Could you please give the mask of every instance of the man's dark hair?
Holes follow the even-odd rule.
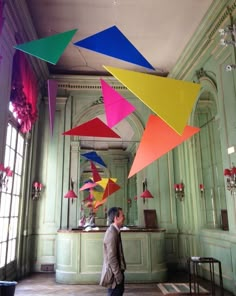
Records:
[[[114,218],[116,217],[120,217],[119,216],[120,211],[122,211],[122,208],[118,207],[113,207],[108,210],[108,215],[109,225],[113,223],[114,222]]]

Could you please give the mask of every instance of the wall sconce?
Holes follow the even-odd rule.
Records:
[[[224,175],[226,178],[226,186],[227,190],[229,190],[230,191],[232,195],[236,195],[236,167],[233,166],[231,169],[224,169]]]
[[[201,195],[203,195],[204,191],[204,185],[203,184],[199,184],[199,187]]]
[[[9,180],[8,178],[13,176],[13,171],[9,168],[11,167],[4,167],[4,165],[2,164],[0,164],[0,191],[1,193],[3,188],[7,191],[8,180]]]
[[[39,182],[38,183],[37,181],[33,183],[32,195],[32,199],[34,200],[38,200],[40,197],[41,192],[42,190],[43,184]]]
[[[225,69],[227,72],[231,72],[231,71],[236,69],[236,65],[234,64],[230,64],[232,65],[226,65]]]
[[[129,209],[132,205],[132,201],[131,198],[128,198],[127,201]]]
[[[143,198],[143,202],[145,205],[145,199],[148,198],[153,198],[153,196],[147,188],[147,180],[145,177],[145,180],[143,182],[143,192],[140,197]]]
[[[227,26],[223,29],[219,29],[219,33],[221,37],[224,37],[220,40],[220,44],[224,46],[232,45],[236,46],[235,38],[236,36],[236,27],[233,23],[232,27],[231,25]]]
[[[226,47],[230,45],[234,45],[232,46],[236,47],[236,40],[235,42],[236,36],[236,26],[234,23],[233,25],[229,25],[227,26],[223,29],[219,29],[219,33],[222,38],[220,39],[220,43],[221,45]],[[234,64],[230,65],[226,65],[225,70],[228,71],[232,71],[232,70],[236,69],[236,65]]]
[[[231,33],[235,32],[235,25],[231,26],[226,26],[224,29],[220,28],[219,30],[220,36],[224,36],[228,34],[233,34]]]
[[[182,182],[178,184],[174,184],[174,187],[176,198],[180,200],[181,201],[183,201],[184,197],[184,185]]]

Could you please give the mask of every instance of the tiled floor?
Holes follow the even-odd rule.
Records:
[[[50,273],[50,274],[41,273],[39,274],[33,274],[27,278],[18,282],[15,292],[15,296],[43,296],[48,295],[55,296],[76,296],[80,295],[95,296],[106,296],[106,289],[97,285],[69,285],[57,284],[55,281],[55,275]],[[153,284],[126,284],[124,296],[134,296],[138,295],[143,296],[159,296],[163,295],[157,286],[154,282]],[[178,273],[170,279],[170,282],[187,282],[189,277],[184,273]],[[205,281],[201,281],[202,286],[207,289],[209,286],[209,282]],[[230,293],[225,291],[224,296],[229,296],[234,295]],[[219,289],[217,289],[216,295],[220,295]]]

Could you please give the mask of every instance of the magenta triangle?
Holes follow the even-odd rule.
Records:
[[[101,78],[101,85],[103,94],[104,104],[107,122],[107,125],[111,128],[133,112],[136,108],[124,98],[115,90],[108,84],[103,80]]]
[[[48,80],[48,92],[49,110],[49,115],[50,125],[51,135],[53,135],[54,122],[56,106],[56,97],[57,93],[58,85],[57,81],[53,80]]]

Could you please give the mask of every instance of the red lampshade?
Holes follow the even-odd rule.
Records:
[[[67,198],[77,198],[77,197],[76,193],[72,190],[69,190],[64,197]]]
[[[231,171],[231,175],[235,175],[236,173],[236,167],[232,167]]]
[[[177,192],[179,188],[179,184],[174,184],[174,188]]]
[[[153,198],[153,197],[149,190],[145,190],[141,195],[142,198]]]
[[[231,176],[231,172],[230,169],[224,169],[224,176]]]

